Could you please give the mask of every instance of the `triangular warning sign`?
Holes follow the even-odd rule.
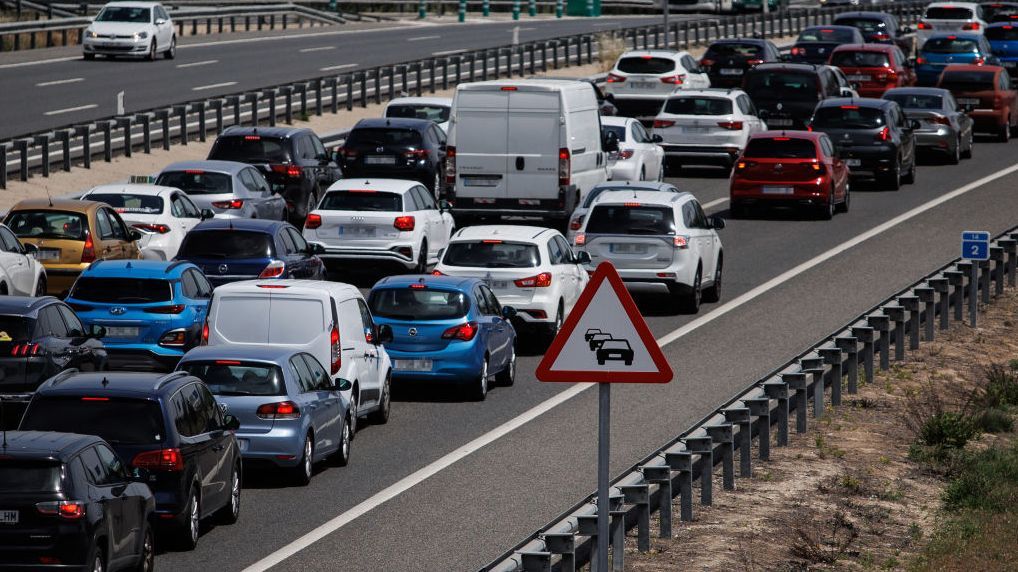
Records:
[[[539,380],[545,382],[653,383],[668,383],[674,374],[613,264],[601,262],[537,368],[536,375]]]

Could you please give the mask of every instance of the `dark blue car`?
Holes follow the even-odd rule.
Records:
[[[1018,74],[1018,42],[1018,21],[1014,24],[1008,23],[995,23],[988,26],[985,31],[985,37],[988,41],[993,54],[998,58],[1002,65],[1007,69],[1013,80]]]
[[[492,378],[501,385],[510,386],[514,383],[516,333],[510,321],[516,312],[512,307],[502,307],[489,287],[481,279],[430,275],[405,275],[385,278],[375,284],[369,296],[369,304],[375,324],[391,326],[393,339],[384,345],[392,361],[394,379],[464,383],[475,399],[484,400]]]
[[[295,227],[286,222],[255,219],[212,219],[199,223],[185,236],[176,259],[192,262],[200,268],[213,286],[249,279],[326,279],[326,269],[318,254],[324,251],[319,245],[309,244]]]
[[[997,65],[997,59],[992,53],[990,44],[982,34],[976,33],[939,33],[931,36],[922,47],[916,59],[916,73],[918,86],[936,86],[940,76],[946,66],[952,64]]]

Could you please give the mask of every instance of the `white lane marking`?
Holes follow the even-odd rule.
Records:
[[[207,85],[192,88],[192,91],[201,91],[208,90],[236,85],[237,83],[235,80],[230,82],[225,82]]]
[[[537,28],[531,27],[523,27],[518,29],[520,32],[527,31],[532,31],[537,30]],[[511,29],[506,31],[510,32],[514,32],[516,30]]]
[[[179,68],[186,68],[202,66],[214,64],[219,62],[219,60],[213,59],[211,60],[207,60],[195,62],[179,64],[174,67]]]
[[[300,53],[304,53],[333,50],[337,48],[334,46],[318,46],[320,47],[304,48],[299,50]]]
[[[6,64],[0,65],[0,69],[16,68],[62,62],[80,60],[80,55],[75,57],[69,57],[55,58],[43,60]]]
[[[43,87],[73,83],[85,81],[85,78],[78,77],[80,78],[73,78],[36,83],[36,87]]]
[[[439,35],[431,35],[427,36],[420,36],[408,38],[405,40],[408,42],[413,42],[427,40],[438,39],[442,37]]]
[[[465,52],[467,49],[459,49],[455,50],[450,50],[434,52],[431,54],[435,56],[439,56],[450,55]]]
[[[45,116],[50,116],[74,112],[84,110],[96,108],[99,106],[96,104],[88,104],[88,105],[49,111],[44,113]]]
[[[400,480],[246,568],[243,572],[262,572],[278,564],[367,513],[447,468],[471,454],[593,387],[596,384],[578,384],[567,389],[440,458]],[[663,347],[747,303],[812,268],[857,245],[942,204],[998,179],[1018,171],[1017,164],[984,177],[903,213],[793,268],[739,296],[657,340],[658,345]]]
[[[729,201],[729,197],[724,197],[702,204],[701,207],[705,210],[722,204]]]
[[[331,66],[320,68],[320,71],[331,71],[350,68],[355,67],[360,64],[353,63],[348,64],[343,64]]]

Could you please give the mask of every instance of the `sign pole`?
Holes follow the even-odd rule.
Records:
[[[609,526],[609,467],[611,383],[599,383],[598,448],[597,541],[597,572],[608,572]]]
[[[669,27],[670,5],[670,0],[662,0],[663,8],[663,18],[664,40],[664,49],[670,49],[670,32]]]
[[[969,300],[970,326],[973,328],[977,328],[977,310],[978,284],[979,280],[978,275],[979,270],[978,268],[979,264],[974,259],[971,263],[971,272],[969,288],[970,299]]]

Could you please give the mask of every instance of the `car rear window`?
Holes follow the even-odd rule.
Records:
[[[883,98],[897,102],[902,109],[914,109],[939,110],[943,108],[943,104],[942,97],[938,95],[914,94],[908,93],[887,93]]]
[[[605,186],[603,187],[596,187],[589,192],[583,200],[582,207],[585,208],[589,208],[602,193],[608,191],[627,190],[632,191],[634,187],[628,186],[623,186],[615,187]],[[651,191],[672,192],[676,193],[679,191],[673,187],[665,187],[660,189],[648,188],[642,188],[639,190],[647,191]]]
[[[55,492],[61,490],[62,474],[62,464],[54,461],[13,459],[0,459],[0,489],[6,493],[47,492]]]
[[[1009,26],[988,27],[985,31],[985,37],[991,41],[1013,41],[1018,40],[1018,27],[1007,25]]]
[[[815,145],[811,140],[787,137],[776,137],[772,138],[755,138],[749,141],[744,152],[744,158],[799,158],[803,159],[816,158],[817,154]]]
[[[220,136],[216,141],[208,157],[211,160],[233,161],[247,163],[279,163],[286,162],[288,158],[284,139],[276,137],[265,137],[257,135],[232,135],[228,136]]]
[[[475,241],[459,241],[450,243],[443,259],[443,264],[458,267],[498,268],[520,268],[535,267],[541,264],[539,251],[536,245],[532,244],[499,240],[479,240]]]
[[[886,25],[884,21],[876,19],[864,18],[838,18],[834,24],[854,27],[864,32],[870,33],[884,31],[886,30]]]
[[[32,327],[34,324],[34,320],[20,316],[0,315],[0,342],[21,341],[30,339]]]
[[[886,122],[883,112],[879,109],[849,105],[831,106],[818,108],[813,115],[812,126],[821,128],[870,129],[884,126]]]
[[[617,64],[617,69],[622,72],[633,74],[661,74],[671,72],[675,70],[675,62],[668,58],[661,58],[649,56],[634,56],[630,57],[624,57],[619,60]]]
[[[272,237],[266,233],[225,229],[192,231],[186,235],[177,257],[181,259],[194,258],[220,258],[224,259],[265,258],[273,256],[274,252]]]
[[[195,361],[182,364],[180,369],[203,380],[215,396],[262,396],[285,395],[286,391],[283,373],[277,365],[237,360],[214,360],[212,361]]]
[[[441,105],[427,104],[420,104],[404,104],[390,105],[386,110],[386,117],[399,118],[406,118],[427,119],[439,123],[449,121],[450,107]]]
[[[995,90],[996,83],[995,78],[995,72],[991,71],[950,71],[943,73],[939,86],[952,91],[986,91]]]
[[[147,303],[168,301],[172,299],[172,286],[168,280],[154,279],[118,278],[80,277],[75,283],[69,296],[78,300],[107,303]]]
[[[96,435],[112,444],[151,444],[165,441],[165,430],[162,411],[158,403],[149,400],[101,396],[101,390],[96,390],[96,395],[68,396],[36,396],[27,409],[21,423],[20,430],[68,432],[79,432],[86,428],[89,434]]]
[[[157,196],[141,195],[122,193],[90,193],[85,199],[106,203],[120,213],[147,214],[161,214],[163,211],[163,199]]]
[[[228,174],[209,172],[199,169],[162,172],[156,180],[156,185],[178,188],[189,194],[197,195],[202,194],[227,194],[232,193],[232,177]]]
[[[354,128],[343,145],[347,147],[360,146],[419,146],[423,143],[421,135],[417,130],[393,128]]]
[[[832,55],[831,65],[842,67],[889,67],[890,63],[887,53],[869,51],[839,51]]]
[[[24,210],[14,212],[7,216],[6,225],[20,238],[43,238],[77,240],[84,241],[88,226],[86,216],[80,213],[48,210]]]
[[[640,235],[667,235],[675,233],[673,211],[671,207],[656,206],[597,205],[593,209],[585,230],[588,233]]]
[[[797,40],[800,42],[827,42],[848,43],[853,41],[855,37],[851,30],[836,28],[811,28],[801,32]]]
[[[684,96],[671,98],[667,101],[664,107],[664,113],[679,115],[727,115],[732,113],[733,109],[732,101],[725,98]]]
[[[615,134],[617,138],[620,143],[626,141],[626,135],[627,129],[623,126],[616,126],[602,125],[602,130],[604,134],[611,133]]]
[[[425,289],[404,288],[385,288],[372,291],[369,300],[372,315],[392,319],[415,320],[445,320],[459,318],[465,316],[469,307],[469,299],[461,292],[423,288]]]
[[[937,7],[931,6],[926,9],[924,19],[943,20],[967,20],[973,17],[971,9],[963,7]]]
[[[712,57],[743,56],[743,57],[762,56],[763,52],[762,46],[756,44],[746,43],[727,43],[716,43],[711,45],[705,54],[704,58],[708,59]]]
[[[984,20],[992,22],[1007,21],[1014,19],[1018,16],[1018,5],[1012,4],[982,4]]]
[[[754,100],[760,99],[779,100],[783,99],[801,101],[814,101],[818,99],[817,76],[809,73],[775,70],[764,70],[756,72],[751,72],[747,79],[746,90]]]
[[[346,190],[344,191],[331,191],[327,193],[318,208],[320,210],[357,211],[402,212],[403,208],[402,196],[395,193],[372,191]]]
[[[977,53],[979,48],[977,42],[971,39],[961,38],[953,36],[947,37],[938,37],[929,39],[923,46],[921,51],[929,53]]]

